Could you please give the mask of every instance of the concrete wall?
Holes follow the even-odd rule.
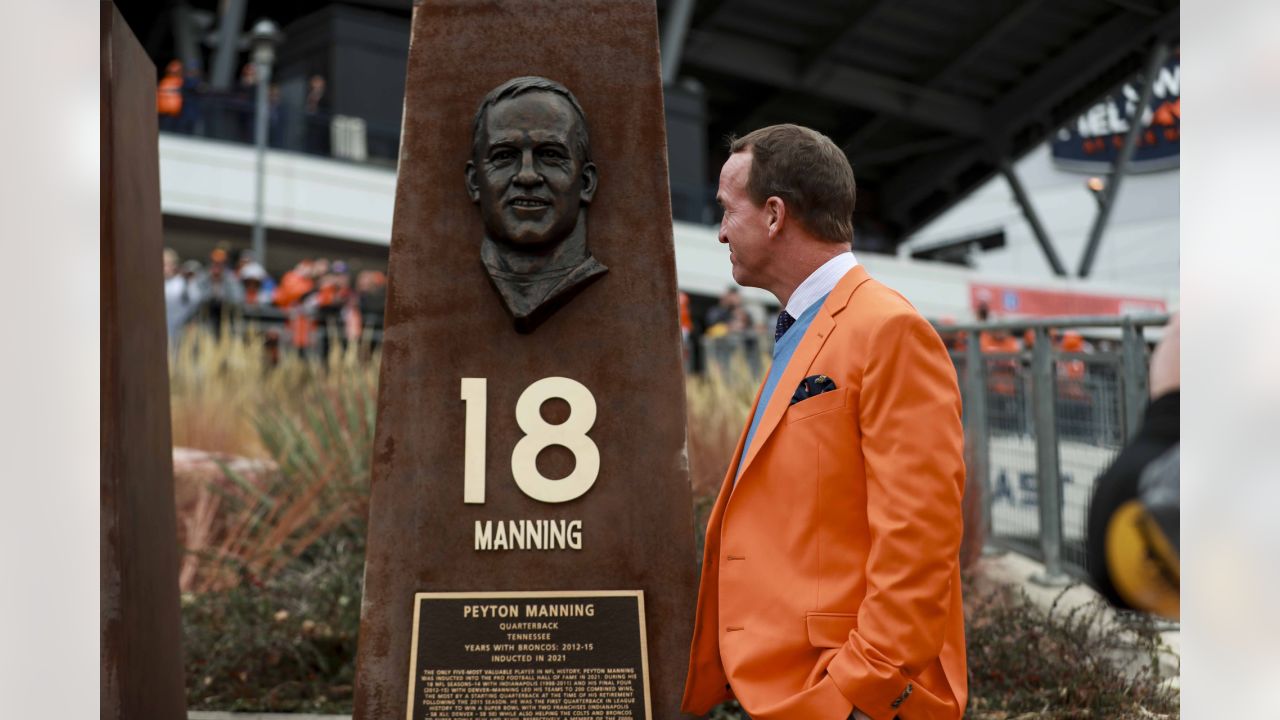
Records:
[[[389,246],[394,203],[395,173],[389,169],[348,163],[294,153],[268,151],[266,165],[265,217],[268,228]],[[160,136],[161,209],[165,215],[175,215],[247,226],[253,224],[255,156],[252,146],[164,134]]]

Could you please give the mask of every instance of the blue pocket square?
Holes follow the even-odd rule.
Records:
[[[803,379],[796,388],[790,401],[791,406],[801,401],[829,391],[835,390],[836,386],[833,380],[827,376],[819,374],[810,376]]]

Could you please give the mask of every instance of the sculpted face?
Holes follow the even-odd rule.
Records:
[[[557,243],[569,235],[576,225],[580,206],[590,203],[596,187],[596,167],[586,160],[579,148],[579,117],[567,100],[551,92],[533,91],[499,101],[488,109],[475,144],[474,158],[466,168],[467,186],[472,200],[478,203],[488,237],[500,243],[529,249]]]

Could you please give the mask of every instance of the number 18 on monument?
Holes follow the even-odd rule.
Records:
[[[583,384],[565,377],[548,377],[533,383],[521,394],[515,409],[517,423],[524,435],[516,444],[511,455],[511,473],[516,484],[527,497],[545,503],[562,503],[577,499],[590,490],[599,475],[601,454],[587,433],[595,422],[597,409],[595,398]],[[475,550],[580,550],[582,546],[582,521],[578,519],[525,519],[491,520],[475,520]],[[464,503],[484,504],[486,491],[487,380],[483,378],[462,378],[461,399],[466,403],[464,481]],[[537,468],[537,454],[553,444],[567,448],[574,457],[574,468],[566,478],[548,479]],[[542,404],[558,397],[569,406],[569,417],[560,424],[549,424],[541,415]]]

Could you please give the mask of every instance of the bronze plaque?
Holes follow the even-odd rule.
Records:
[[[389,268],[390,281],[373,459],[366,568],[355,687],[354,720],[404,719],[407,698],[422,699],[409,682],[419,593],[445,593],[642,591],[652,716],[678,718],[696,595],[693,516],[687,464],[685,404],[655,5],[651,0],[433,0],[414,7]],[[480,627],[463,624],[456,632],[478,631],[466,644],[491,643]],[[574,716],[645,718],[639,705],[632,714]]]
[[[575,591],[563,592],[424,593],[415,596],[407,720],[453,720],[506,717],[528,720],[554,720],[565,717],[651,719],[643,599],[642,591]]]

